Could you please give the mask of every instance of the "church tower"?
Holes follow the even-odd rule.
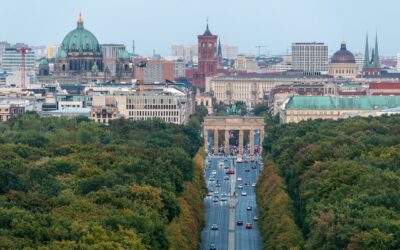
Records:
[[[221,66],[223,62],[222,49],[220,39],[218,42],[217,57],[218,64]]]
[[[371,58],[370,55],[370,51],[368,41],[368,35],[367,33],[366,40],[365,51],[363,68],[362,73],[363,71],[363,75],[380,75],[381,71],[381,68],[379,55],[378,40],[377,35],[376,33],[375,42],[375,46],[371,51]]]

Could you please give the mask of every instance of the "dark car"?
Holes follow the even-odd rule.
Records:
[[[245,169],[245,172],[249,172],[251,170],[249,169]]]
[[[258,166],[254,165],[253,164],[252,169],[256,169],[257,167]]]
[[[252,206],[249,206],[245,209],[248,211],[252,211]]]
[[[216,245],[212,243],[211,245],[210,243],[210,250],[216,250]]]
[[[217,224],[212,224],[211,229],[212,230],[218,230],[218,228]]]
[[[231,174],[235,174],[235,171],[233,170],[229,170],[225,173],[229,175]]]
[[[252,224],[250,223],[246,223],[246,229],[252,229]]]
[[[237,224],[238,226],[242,226],[243,225],[243,221],[239,220],[238,219]]]

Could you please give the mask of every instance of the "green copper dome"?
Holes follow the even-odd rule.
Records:
[[[62,48],[67,52],[99,52],[100,54],[100,47],[97,38],[89,31],[84,28],[82,15],[80,15],[78,19],[77,26],[77,28],[68,33],[64,39],[62,43]]]
[[[39,65],[46,65],[50,63],[48,61],[45,57],[41,59]]]

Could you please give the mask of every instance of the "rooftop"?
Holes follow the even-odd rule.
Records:
[[[346,97],[317,96],[316,96],[293,96],[289,100],[285,106],[286,110],[349,110],[378,110],[389,109],[393,108],[400,107],[400,96],[368,96]]]

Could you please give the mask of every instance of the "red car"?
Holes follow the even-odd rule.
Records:
[[[233,170],[229,170],[225,173],[229,175],[230,174],[235,174],[235,171]]]
[[[246,223],[246,229],[252,229],[252,223]]]

